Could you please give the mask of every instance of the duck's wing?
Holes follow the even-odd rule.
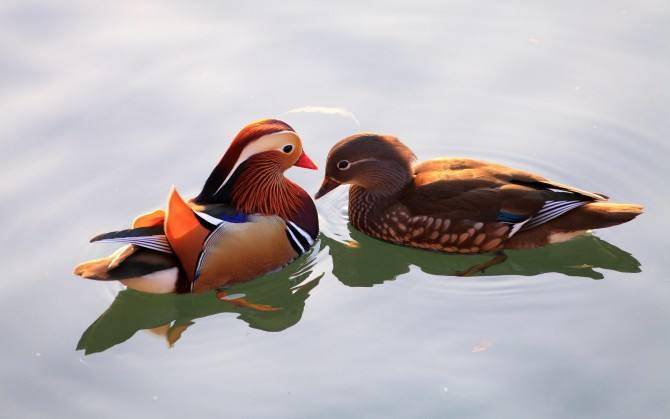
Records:
[[[164,209],[158,209],[153,211],[140,215],[135,218],[131,224],[132,228],[147,227],[151,227],[161,225],[164,223],[165,213]]]
[[[284,220],[279,217],[242,214],[225,205],[199,205],[186,201],[173,189],[169,198],[167,211],[159,210],[137,217],[133,223],[134,228],[101,234],[93,238],[92,242],[122,243],[127,245],[108,257],[83,263],[75,268],[75,274],[93,279],[120,280],[129,287],[154,292],[165,292],[174,289],[180,292],[206,290],[230,282],[244,281],[280,268],[309,249],[314,242],[314,238],[294,222]],[[158,281],[162,287],[155,291]],[[159,271],[170,275],[158,275]]]
[[[174,253],[166,236],[164,227],[166,214],[164,210],[159,209],[136,217],[132,223],[132,228],[100,234],[92,238],[89,242],[133,244],[138,247],[165,253]],[[188,202],[187,204],[194,212],[204,225],[217,225],[222,221],[237,223],[246,221],[246,216],[225,205],[211,205],[203,206]]]
[[[90,242],[107,243],[118,243],[126,245],[107,257],[82,263],[75,268],[75,274],[88,278],[102,280],[124,280],[141,277],[178,266],[178,260],[174,254],[172,247],[165,233],[165,225],[166,212],[160,209],[140,215],[132,221],[132,228],[100,234],[92,238]],[[203,225],[214,225],[219,223],[223,220],[234,222],[243,221],[240,216],[232,209],[223,205],[199,206],[188,202]]]
[[[113,243],[132,244],[136,246],[168,254],[172,253],[172,249],[165,234],[163,224],[151,227],[141,227],[130,229],[111,232],[98,235],[92,238],[90,242]]]
[[[308,235],[293,223],[285,221],[277,216],[270,216],[238,214],[234,216],[226,212],[224,219],[214,217],[217,211],[227,211],[220,208],[207,208],[207,212],[199,211],[204,208],[189,206],[173,188],[169,201],[165,224],[165,233],[191,284],[192,291],[202,291],[220,286],[230,282],[238,282],[248,280],[282,267],[307,250],[312,243],[307,241]]]
[[[409,190],[402,199],[412,214],[435,214],[445,219],[456,220],[464,225],[463,228],[479,223],[487,223],[495,227],[503,224],[509,227],[508,231],[498,228],[508,238],[521,229],[529,229],[545,223],[587,203],[607,199],[604,195],[583,190],[558,183],[532,173],[500,165],[472,159],[435,159],[416,166],[414,187]]]
[[[488,183],[501,184],[509,183],[528,186],[536,189],[569,192],[579,196],[593,200],[604,200],[609,199],[606,195],[577,188],[550,180],[534,173],[513,168],[498,164],[480,160],[463,158],[437,158],[417,164],[414,168],[414,173],[416,177],[416,184],[421,185],[428,184],[440,180],[450,180],[475,179],[480,181],[484,184]]]

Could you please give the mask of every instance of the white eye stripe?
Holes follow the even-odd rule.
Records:
[[[342,160],[338,162],[336,166],[339,170],[344,171],[349,169],[354,165],[361,163],[372,161],[377,161],[380,159],[374,158],[364,158],[353,162],[346,160]],[[344,167],[340,167],[341,162],[345,162],[348,164]]]
[[[349,163],[349,167],[350,167],[357,164],[370,161],[378,161],[378,159],[376,158],[364,158],[366,159],[361,159],[356,161],[350,162]]]
[[[298,135],[294,131],[284,130],[285,131],[280,131],[261,137],[245,147],[240,154],[237,161],[224,180],[214,193],[215,196],[225,185],[242,163],[252,156],[260,152],[267,151],[269,150],[261,146],[261,144],[265,143],[266,139],[277,136],[283,135],[287,135],[293,136],[297,139],[299,139]]]

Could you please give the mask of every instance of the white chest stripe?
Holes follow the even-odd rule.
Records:
[[[196,214],[204,220],[211,224],[215,226],[217,226],[223,222],[223,220],[222,220],[210,215],[203,212],[198,211],[194,211]]]
[[[286,230],[289,234],[294,245],[296,245],[300,250],[299,254],[303,254],[305,251],[304,247],[302,246],[300,242],[296,237],[293,232],[290,228],[286,228]]]
[[[287,221],[294,229],[299,232],[303,238],[308,242],[310,246],[314,244],[314,239],[305,231],[297,225],[291,221]]]

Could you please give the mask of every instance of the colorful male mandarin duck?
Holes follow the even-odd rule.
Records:
[[[152,293],[185,292],[200,292],[251,279],[282,267],[306,251],[314,242],[318,233],[318,221],[316,209],[310,196],[300,187],[284,177],[283,172],[293,166],[316,169],[315,165],[303,151],[300,138],[290,126],[282,121],[269,119],[251,123],[241,130],[207,180],[199,196],[185,202],[173,187],[165,210],[159,210],[139,216],[132,222],[132,229],[98,235],[91,242],[118,242],[127,244],[109,257],[83,263],[75,268],[74,273],[83,277],[98,280],[118,280],[130,288]]]
[[[333,147],[328,156],[324,182],[314,198],[318,199],[341,184],[350,184],[348,213],[353,227],[372,237],[406,246],[452,253],[471,253],[498,252],[498,256],[488,263],[476,266],[461,274],[468,275],[505,260],[502,249],[532,248],[567,240],[591,229],[608,227],[630,221],[642,212],[641,205],[610,203],[605,195],[589,192],[552,181],[535,174],[484,161],[462,158],[439,158],[414,164],[415,154],[395,137],[364,133],[345,138]]]

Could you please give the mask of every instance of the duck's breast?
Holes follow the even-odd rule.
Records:
[[[248,222],[240,223],[224,223],[218,226],[207,239],[198,265],[196,279],[193,286],[193,292],[209,290],[229,283],[246,281],[280,268],[299,256],[291,245],[286,233],[286,223],[280,217],[254,215],[249,217]]]

